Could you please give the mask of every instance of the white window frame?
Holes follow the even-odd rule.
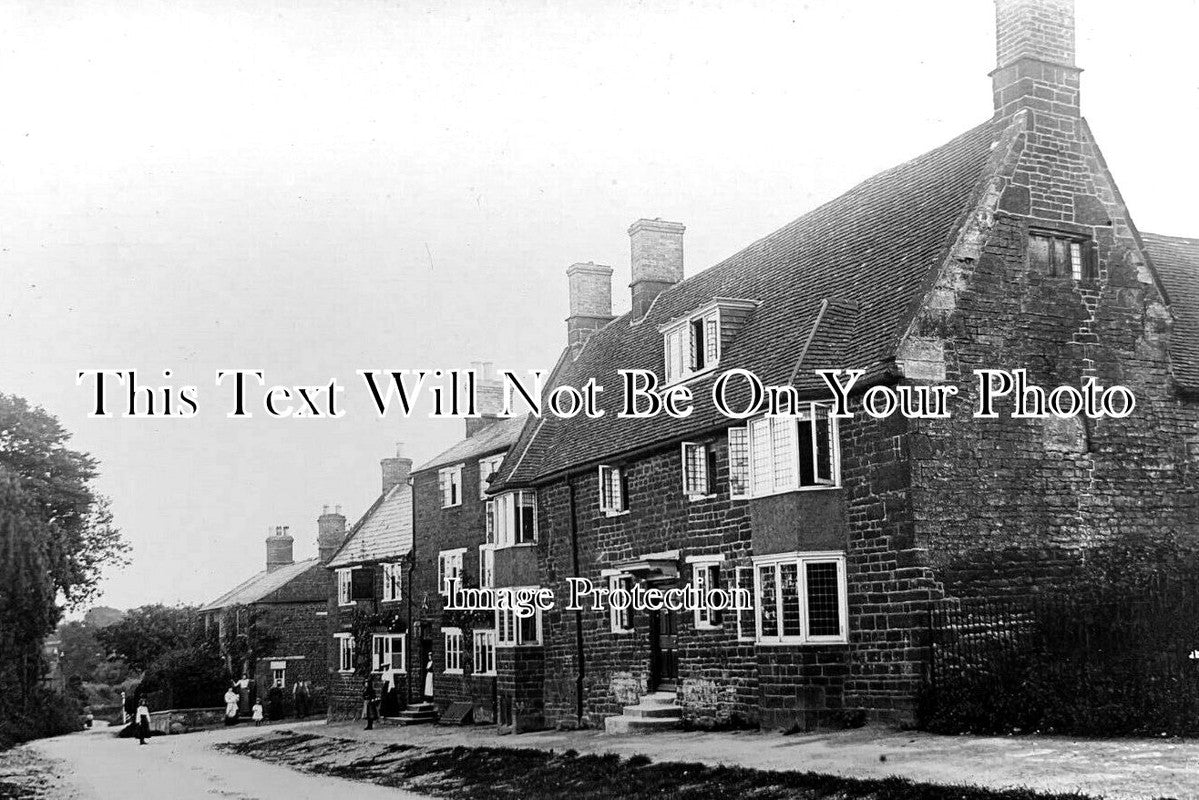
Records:
[[[722,323],[720,306],[707,307],[685,318],[672,321],[658,328],[663,335],[665,385],[669,386],[712,371],[719,365],[721,354],[721,337]],[[695,325],[698,321],[702,326],[702,341],[697,344],[695,340]],[[696,364],[696,354],[701,354],[702,365]]]
[[[382,602],[395,602],[401,600],[403,583],[403,564],[400,562],[382,563]]]
[[[749,433],[747,425],[730,427],[728,431],[727,452],[729,464],[728,468],[730,499],[747,499],[752,497],[750,482],[752,478],[749,445]]]
[[[449,581],[453,578],[457,578],[461,589],[461,581],[463,573],[463,559],[466,548],[456,548],[454,549],[440,551],[438,555],[437,571],[439,594],[448,597],[449,589]]]
[[[816,552],[792,553],[758,557],[753,558],[755,611],[755,641],[762,645],[785,644],[848,644],[848,598],[845,554],[840,551]],[[814,563],[835,563],[837,567],[838,606],[840,634],[815,636],[809,635],[807,566]],[[797,568],[797,588],[800,631],[798,635],[782,635],[778,628],[772,634],[763,630],[762,608],[758,600],[761,596],[761,567],[773,567],[775,571],[775,588],[776,618],[781,629],[783,617],[783,600],[779,585],[780,566],[786,564],[795,564]]]
[[[496,648],[526,647],[539,646],[543,643],[543,612],[538,606],[534,608],[534,618],[536,622],[536,637],[535,641],[524,640],[521,628],[522,620],[517,618],[514,610],[498,608],[495,611],[495,629],[497,637]],[[518,592],[524,589],[535,591],[541,587],[527,586],[525,587],[512,587],[512,592]]]
[[[609,628],[611,633],[619,635],[631,634],[635,632],[635,626],[633,616],[633,611],[631,607],[620,609],[609,602]],[[624,588],[631,591],[633,587],[634,580],[632,576],[626,573],[608,573],[608,587],[611,592],[625,584]]]
[[[629,509],[627,494],[624,483],[625,476],[623,467],[608,465],[600,465],[598,469],[599,491],[599,507],[601,512],[609,516],[614,516],[627,513]]]
[[[272,680],[271,687],[286,688],[286,662],[284,662],[284,666],[280,667],[271,666]]]
[[[354,672],[354,639],[352,633],[335,633],[334,636],[338,643],[338,671],[344,674]]]
[[[495,544],[484,544],[479,546],[478,573],[478,584],[479,588],[495,588],[494,583],[494,570]]]
[[[402,673],[406,673],[406,634],[372,634],[372,672],[384,672],[384,661],[388,664],[387,668]],[[396,655],[396,643],[398,639],[399,645],[398,667]]]
[[[441,499],[441,505],[442,509],[461,506],[462,502],[462,479],[463,465],[459,464],[454,466],[443,468],[438,471],[438,482]]]
[[[796,416],[762,416],[749,420],[744,428],[746,460],[744,476],[735,474],[732,456],[735,435],[730,428],[730,491],[734,493],[733,482],[739,477],[744,478],[745,494],[732,494],[734,498],[761,497],[788,492],[832,489],[841,487],[841,468],[838,420],[831,413],[831,407],[828,403],[804,402]],[[829,478],[819,478],[820,467],[817,431],[821,420],[817,408],[824,412],[829,428]],[[813,482],[801,484],[801,459],[809,459]],[[800,453],[799,428],[808,425],[810,449]],[[777,460],[776,455],[781,448],[784,452],[783,461]]]
[[[724,561],[724,556],[719,554],[688,556],[686,560],[691,566],[692,576],[692,584],[698,591],[713,578],[712,571],[719,573],[719,569]],[[693,625],[698,630],[719,630],[723,628],[723,623],[713,621],[718,612],[711,608],[697,606],[693,611]],[[713,581],[719,589],[719,579]]]
[[[493,510],[494,542],[498,548],[535,544],[539,538],[537,498],[536,492],[529,490],[517,490],[499,495],[490,502],[494,503]],[[525,509],[528,509],[532,520],[532,539],[526,539],[522,518]]]
[[[353,606],[357,602],[351,599],[352,587],[352,576],[353,568],[340,568],[336,570],[337,591],[338,606]]]
[[[488,480],[490,476],[498,471],[504,460],[504,454],[499,454],[480,459],[478,463],[479,483],[479,499],[484,500],[487,498],[487,488],[489,484]]]
[[[443,627],[441,631],[443,635],[444,674],[450,674],[459,675],[463,674],[462,660],[463,636],[461,628],[453,627]]]
[[[496,662],[496,653],[497,643],[495,630],[488,629],[484,630],[474,630],[472,634],[472,662],[473,674],[477,676],[493,676],[497,675]]]
[[[712,450],[712,444],[684,441],[681,445],[682,471],[681,469],[683,493],[692,501],[710,498],[714,496],[715,475],[710,474],[709,454]],[[691,467],[697,464],[700,474],[697,481],[692,481]],[[688,457],[692,451],[699,451],[698,461]],[[702,487],[702,491],[695,491],[692,484],[698,482]]]

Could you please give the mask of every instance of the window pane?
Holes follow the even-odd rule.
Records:
[[[1070,261],[1072,277],[1076,280],[1081,280],[1084,274],[1083,263],[1082,244],[1079,242],[1070,242]]]
[[[768,494],[772,491],[773,485],[772,456],[770,438],[770,421],[766,419],[759,419],[750,423],[750,434],[752,446],[752,482],[753,494],[758,495]]]
[[[834,482],[833,474],[832,451],[831,441],[832,437],[832,422],[829,406],[819,405],[815,407],[816,463],[816,478],[818,482],[830,483]]]
[[[1056,238],[1052,240],[1053,253],[1052,266],[1050,274],[1058,276],[1064,275],[1070,263],[1069,244],[1067,240]]]
[[[804,486],[810,486],[815,484],[814,460],[815,454],[815,442],[813,436],[812,419],[802,419],[797,422],[798,432],[799,485]]]
[[[736,496],[742,496],[748,493],[749,462],[748,447],[748,434],[746,428],[738,427],[729,429],[728,434],[729,479],[731,495]]]
[[[718,314],[711,314],[706,320],[705,324],[706,332],[705,336],[706,352],[706,364],[711,365],[717,362],[719,353],[718,346],[719,341],[718,336]]]
[[[758,568],[759,594],[756,603],[761,621],[761,636],[766,637],[776,637],[780,634],[777,607],[777,600],[776,571],[774,565],[763,565]]]
[[[781,563],[779,567],[780,593],[782,604],[782,636],[802,636],[799,588],[799,569],[797,563]]]
[[[1029,265],[1034,270],[1046,274],[1051,274],[1050,238],[1033,234],[1029,239]]]
[[[771,456],[773,472],[773,488],[777,490],[795,486],[795,465],[796,461],[795,444],[796,421],[788,419],[776,418],[770,420],[771,448]]]
[[[537,618],[535,614],[534,616],[524,618],[519,621],[519,642],[523,644],[531,644],[536,643],[537,635]]]
[[[809,636],[841,636],[837,564],[832,562],[819,562],[806,564],[808,626]]]
[[[753,610],[738,610],[738,638],[753,638]],[[736,584],[737,588],[746,590],[751,598],[753,594],[753,573],[751,568],[743,567],[738,567],[736,571]]]
[[[704,337],[705,327],[702,319],[692,321],[690,325],[690,364],[692,371],[702,370],[705,365],[705,360],[707,352]]]

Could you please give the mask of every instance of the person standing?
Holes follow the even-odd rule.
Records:
[[[224,695],[225,709],[225,725],[233,725],[237,723],[238,717],[239,695],[232,684]]]
[[[373,730],[373,723],[377,716],[376,699],[376,693],[373,684],[373,675],[365,680],[363,692],[364,707],[363,712],[366,723],[365,730]]]
[[[135,716],[135,721],[136,733],[139,740],[139,745],[145,745],[145,740],[150,734],[150,713],[145,698],[139,698],[138,705]]]
[[[307,716],[309,712],[309,690],[307,681],[301,681],[296,683],[293,689],[294,699],[294,707],[297,718],[303,718]]]
[[[254,705],[252,707],[252,717],[255,727],[261,726],[264,716],[264,710],[260,699],[255,701]]]
[[[433,698],[433,659],[431,654],[429,654],[425,668],[424,687],[423,695],[426,702],[431,702]]]

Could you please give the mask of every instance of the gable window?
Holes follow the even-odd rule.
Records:
[[[498,472],[503,461],[504,455],[500,454],[479,460],[479,499],[486,499],[486,492],[492,476]]]
[[[845,643],[847,639],[847,592],[844,555],[839,553],[793,553],[755,559],[755,625],[756,641],[760,643]]]
[[[473,675],[496,675],[496,632],[492,630],[474,630],[473,635]]]
[[[445,627],[442,631],[444,639],[444,674],[462,674],[462,645],[463,641],[461,628]]]
[[[610,627],[611,633],[629,633],[634,630],[633,611],[631,603],[620,609],[616,604],[609,602]],[[617,575],[609,576],[609,588],[612,593],[618,590],[631,592],[633,588],[633,579],[630,575]]]
[[[729,429],[730,464],[730,486],[734,497],[758,497],[806,488],[834,487],[839,485],[839,460],[837,422],[831,415],[828,404],[809,403],[795,416],[761,417],[753,420],[743,429]]]
[[[537,542],[536,501],[536,493],[530,490],[521,490],[500,495],[494,501],[493,523],[495,544],[500,547]]]
[[[336,570],[338,604],[342,606],[353,605],[354,602],[351,596],[352,578],[352,569],[348,568],[344,568]]]
[[[599,471],[600,511],[610,515],[622,513],[628,510],[627,495],[623,470],[617,467],[601,465]]]
[[[449,582],[456,579],[461,587],[461,581],[463,566],[463,555],[466,548],[460,548],[440,552],[438,558],[438,580],[439,594],[448,595],[449,591]]]
[[[707,308],[693,317],[663,326],[665,357],[665,379],[667,384],[675,383],[715,367],[719,361],[720,351],[720,308]]]
[[[462,499],[461,487],[462,477],[462,464],[457,466],[441,469],[438,473],[439,486],[441,497],[441,508],[447,508],[461,505]]]
[[[719,588],[719,557],[701,557],[692,558],[692,582],[701,601],[694,610],[694,624],[696,629],[703,630],[717,629],[721,627],[721,619],[720,612],[709,607],[704,601],[706,593],[710,590]]]
[[[377,672],[384,672],[390,670],[406,672],[406,636],[402,634],[374,634],[372,638],[372,671]]]
[[[494,588],[494,566],[495,546],[491,544],[479,545],[479,569],[478,584],[480,588]]]
[[[542,612],[539,607],[535,607],[533,615],[525,618],[519,618],[513,609],[496,608],[496,639],[498,647],[533,646],[542,644]],[[534,590],[538,587],[513,587],[514,591],[518,592],[522,589]]]
[[[403,564],[399,563],[383,563],[382,568],[383,579],[382,602],[392,602],[401,600]]]
[[[1053,232],[1034,231],[1029,234],[1028,247],[1028,258],[1030,269],[1044,275],[1055,277],[1069,277],[1076,281],[1091,282],[1098,278],[1097,256],[1093,242],[1090,238]]]
[[[682,446],[683,483],[684,493],[691,499],[703,498],[715,493],[715,450],[709,445],[684,442]]]
[[[353,672],[354,668],[354,640],[351,633],[337,633],[334,635],[338,645],[339,671],[344,673]]]

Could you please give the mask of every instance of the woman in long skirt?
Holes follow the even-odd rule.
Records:
[[[367,678],[364,684],[363,695],[364,704],[363,715],[366,722],[365,730],[372,730],[374,721],[377,717],[376,693],[373,684],[373,676]]]
[[[236,690],[231,686],[224,695],[225,709],[225,725],[233,725],[237,723],[238,719],[239,696]]]
[[[139,745],[143,745],[150,732],[150,714],[148,707],[144,698],[139,698],[139,701],[135,717],[135,721],[136,733],[139,740]]]

